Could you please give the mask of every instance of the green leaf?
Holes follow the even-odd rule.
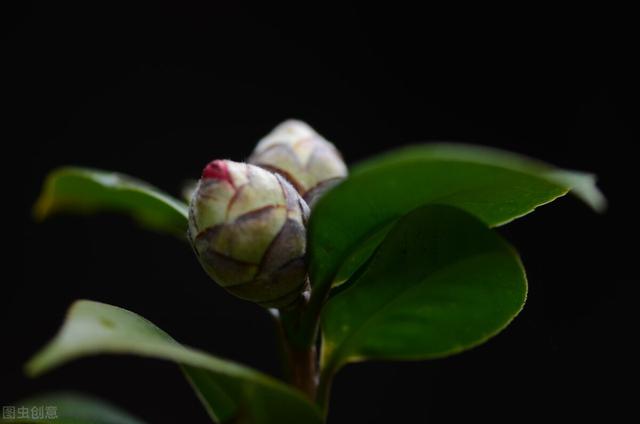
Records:
[[[527,289],[525,273],[516,252],[481,220],[459,209],[441,205],[428,205],[415,210],[396,223],[370,260],[366,269],[356,275],[353,281],[339,288],[326,304],[322,316],[323,339],[322,365],[326,373],[332,373],[345,363],[367,359],[385,359],[418,360],[441,357],[460,352],[482,343],[506,327],[524,305]]]
[[[415,208],[428,203],[446,204],[460,208],[476,216],[488,226],[497,226],[532,212],[536,207],[552,201],[571,190],[594,209],[599,211],[604,209],[606,201],[596,187],[594,175],[559,170],[548,165],[517,155],[492,149],[458,144],[426,144],[400,149],[364,162],[354,167],[347,179],[324,196],[314,207],[309,228],[310,273],[316,296],[324,296],[332,282],[342,282],[368,257],[393,222]]]
[[[167,232],[181,236],[186,235],[188,214],[186,204],[167,195],[152,186],[128,176],[117,173],[74,167],[63,167],[53,171],[47,176],[43,189],[34,208],[35,219],[42,220],[55,213],[63,212],[92,213],[104,211],[126,213],[143,225],[157,231]]]
[[[318,409],[299,392],[268,376],[243,366],[182,345],[145,319],[129,311],[110,305],[85,300],[74,303],[61,330],[51,343],[35,356],[26,366],[28,374],[37,375],[77,358],[99,354],[131,354],[173,361],[181,364],[190,382],[214,421],[224,423],[237,422],[259,424],[290,422],[321,423],[322,419]]]
[[[71,393],[54,393],[34,397],[5,406],[12,406],[16,409],[11,414],[17,417],[22,415],[18,413],[18,408],[27,408],[26,415],[30,418],[7,418],[0,421],[4,423],[26,423],[31,424],[44,423],[67,424],[144,424],[144,422],[134,417],[106,402],[86,395]]]

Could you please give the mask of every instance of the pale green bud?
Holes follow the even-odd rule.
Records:
[[[249,159],[249,162],[282,175],[294,186],[310,206],[325,192],[347,176],[347,168],[339,152],[334,145],[325,139],[304,122],[295,120],[288,120],[279,125],[258,143]]]
[[[306,284],[306,222],[309,212],[308,206],[291,185],[280,176],[256,166],[224,160],[217,160],[207,164],[192,197],[189,210],[189,239],[204,269],[217,283],[236,296],[253,301],[263,306],[282,308],[292,304],[298,299]]]

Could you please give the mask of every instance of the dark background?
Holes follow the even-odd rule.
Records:
[[[595,172],[610,201],[609,211],[600,217],[569,196],[499,230],[518,248],[529,273],[530,295],[526,308],[508,329],[481,347],[449,359],[414,363],[370,363],[347,366],[335,380],[330,417],[332,423],[457,422],[470,419],[493,420],[616,418],[630,412],[632,379],[629,352],[636,333],[631,294],[638,280],[630,274],[637,249],[629,197],[635,196],[632,144],[638,137],[635,82],[638,74],[632,67],[634,30],[627,10],[561,10],[462,9],[452,12],[383,6],[296,9],[276,6],[230,8],[214,2],[187,2],[58,4],[58,2],[22,3],[22,9],[10,12],[2,49],[9,111],[2,168],[12,171],[7,188],[19,187],[22,258],[11,262],[2,282],[0,322],[0,405],[15,404],[20,397],[54,389],[73,389],[98,394],[153,422],[207,422],[205,413],[173,364],[127,357],[103,357],[80,360],[33,381],[22,376],[21,364],[53,335],[73,299],[88,298],[121,306],[143,315],[181,341],[277,375],[278,368],[272,324],[266,312],[228,295],[205,277],[188,246],[170,238],[141,230],[124,217],[107,215],[91,217],[60,216],[36,226],[29,213],[46,172],[62,164],[78,164],[126,172],[176,194],[183,180],[197,177],[202,166],[214,158],[244,159],[259,138],[282,120],[293,116],[308,122],[340,148],[349,163],[413,141],[458,140],[515,150],[565,167]]]

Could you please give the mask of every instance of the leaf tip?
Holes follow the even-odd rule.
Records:
[[[47,369],[42,360],[42,352],[38,352],[30,359],[26,362],[23,368],[23,371],[27,377],[31,378],[35,378],[45,373]]]
[[[50,181],[46,181],[41,191],[32,208],[32,216],[35,221],[39,223],[43,222],[51,213],[53,208],[53,197],[49,194],[50,190]]]
[[[563,185],[577,197],[589,206],[593,210],[598,213],[605,213],[608,207],[608,202],[602,191],[598,188],[597,183],[598,177],[594,174],[575,171],[555,170],[548,174],[553,180]]]
[[[32,208],[32,216],[35,221],[39,223],[42,222],[54,213],[55,205],[55,190],[56,180],[64,173],[67,168],[58,168],[49,172],[45,178],[40,192]]]
[[[39,223],[43,222],[50,214],[52,207],[50,199],[43,192],[38,198],[34,204],[32,210],[32,215],[34,220]]]
[[[584,174],[585,177],[575,183],[571,190],[582,200],[596,212],[601,214],[606,212],[608,205],[608,201],[607,199],[597,185],[597,176],[593,174]]]
[[[36,378],[59,365],[64,361],[60,359],[60,347],[58,344],[59,339],[63,333],[67,325],[71,315],[73,315],[78,308],[82,308],[84,305],[98,303],[88,300],[80,299],[73,302],[67,311],[61,327],[51,341],[35,353],[24,365],[23,370],[26,376],[30,378]]]

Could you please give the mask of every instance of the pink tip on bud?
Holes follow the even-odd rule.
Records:
[[[212,160],[204,169],[201,178],[204,179],[211,179],[227,181],[229,184],[233,185],[233,182],[229,173],[228,167],[224,160]]]

